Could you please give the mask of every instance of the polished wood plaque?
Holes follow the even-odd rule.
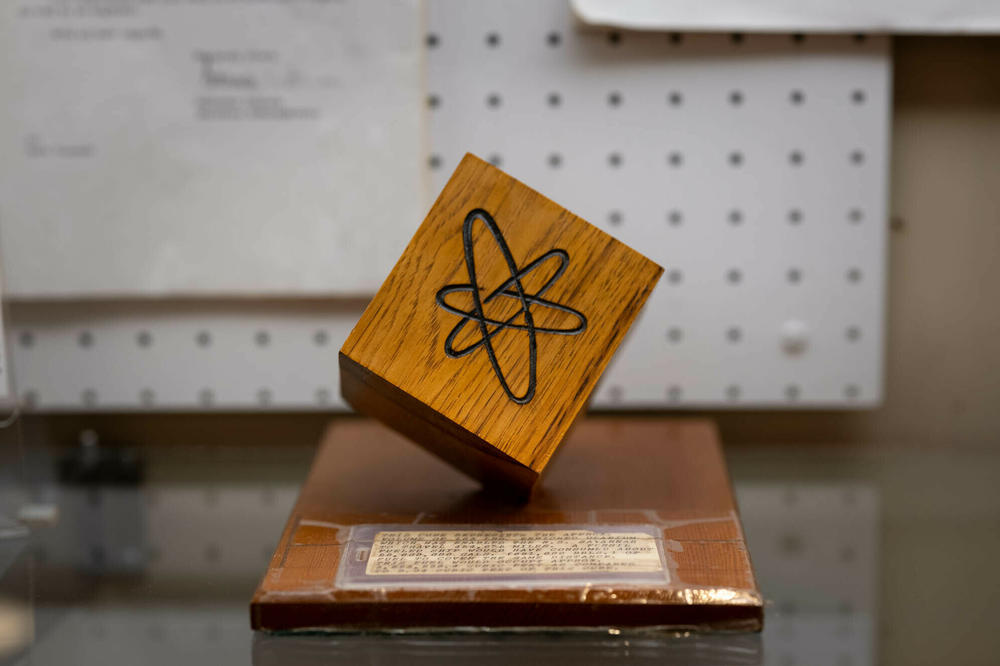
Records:
[[[577,424],[545,481],[527,503],[511,503],[479,486],[395,433],[372,420],[339,420],[328,430],[251,607],[252,627],[261,630],[350,630],[461,627],[654,627],[679,629],[756,631],[761,628],[763,611],[719,443],[712,423],[700,420],[590,418]],[[571,532],[575,544],[588,536],[631,535],[616,555],[590,563],[586,572],[569,575],[546,560],[533,570],[514,552],[490,559],[501,537],[483,538],[485,534],[526,536],[538,543]],[[464,550],[414,551],[414,535],[438,535],[445,529],[465,540]],[[406,536],[383,571],[375,570],[372,543],[400,536]],[[446,568],[419,559],[428,553],[452,558]],[[633,547],[651,534],[660,553]],[[562,540],[541,544],[551,551],[567,548]]]
[[[466,155],[340,351],[341,389],[346,400],[359,411],[379,419],[483,483],[523,491],[530,490],[587,401],[600,376],[663,270],[650,260],[506,174],[472,155]]]

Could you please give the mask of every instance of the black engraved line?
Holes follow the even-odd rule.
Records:
[[[568,253],[557,248],[546,253],[519,271],[517,277],[525,276],[550,257],[557,256],[561,259],[560,266],[553,276],[533,295],[529,294],[525,295],[525,300],[531,304],[537,304],[576,316],[580,322],[577,326],[568,329],[562,328],[535,327],[535,332],[569,335],[575,335],[585,330],[587,323],[586,318],[580,313],[572,308],[538,297],[546,292],[565,270],[568,263]],[[446,302],[446,295],[458,292],[471,292],[474,288],[467,284],[445,286],[438,291],[437,301],[440,307],[464,318],[453,332],[456,336],[469,320],[469,313]],[[506,320],[502,321],[484,317],[485,322],[497,327],[490,331],[490,338],[503,329],[528,330],[528,326],[511,323],[523,313],[517,312]],[[484,305],[499,296],[518,298],[517,292],[509,290],[510,285],[514,282],[514,278],[510,278],[483,299]],[[481,346],[485,341],[481,340],[459,351],[451,349],[449,356],[463,356]]]
[[[484,345],[495,374],[508,397],[517,404],[525,404],[533,398],[536,389],[537,351],[536,332],[575,335],[586,329],[587,321],[583,314],[569,307],[540,298],[563,273],[568,265],[569,255],[565,250],[555,249],[542,255],[523,268],[519,269],[501,232],[490,214],[480,207],[469,212],[463,223],[463,241],[466,264],[470,282],[465,285],[447,285],[436,293],[436,302],[447,311],[463,318],[450,332],[445,343],[445,354],[452,358],[459,358]],[[506,328],[527,331],[529,339],[529,386],[522,396],[515,395],[508,384],[497,359],[492,343],[492,337]],[[484,298],[480,297],[476,272],[472,233],[475,220],[481,220],[493,236],[507,264],[511,277]],[[530,308],[533,303],[574,315],[581,322],[572,329],[536,328]],[[526,294],[520,279],[553,256],[560,258],[560,264],[557,270],[535,294]],[[504,321],[490,319],[485,316],[483,305],[499,296],[518,298],[522,310]],[[460,350],[454,350],[454,341],[471,318],[477,322],[482,336],[480,340]],[[473,295],[474,307],[471,313],[456,308],[445,302],[446,295],[460,291],[468,291]],[[512,323],[519,316],[524,316],[525,324]]]

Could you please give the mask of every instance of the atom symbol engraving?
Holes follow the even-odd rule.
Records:
[[[462,318],[447,336],[444,347],[445,354],[451,358],[460,358],[469,355],[481,347],[485,348],[495,374],[506,394],[514,403],[525,404],[534,398],[536,387],[537,353],[536,334],[543,333],[566,335],[576,335],[586,330],[587,320],[583,314],[569,307],[541,297],[567,269],[570,255],[563,249],[551,249],[521,268],[517,266],[505,239],[491,215],[480,207],[468,212],[463,225],[463,240],[469,283],[443,286],[436,294],[436,302],[443,309]],[[523,331],[527,334],[529,367],[528,387],[522,395],[516,395],[511,389],[497,359],[492,339],[503,330]],[[475,221],[480,221],[489,230],[509,269],[510,277],[482,298],[477,278],[472,233]],[[578,324],[572,328],[535,327],[531,306],[545,307],[569,314],[578,319]],[[533,295],[526,292],[521,280],[550,259],[558,260],[559,266],[551,277]],[[485,315],[484,306],[499,298],[511,298],[520,301],[521,310],[505,320],[493,319]],[[455,349],[454,344],[457,337],[469,322],[477,324],[482,337],[460,349]],[[449,304],[446,297],[457,292],[472,294],[473,307],[470,312]],[[523,323],[514,323],[519,317],[523,317]]]

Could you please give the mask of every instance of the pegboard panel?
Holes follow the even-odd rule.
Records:
[[[364,301],[320,301],[304,299],[291,301],[251,302],[175,301],[17,304],[11,307],[13,360],[20,398],[27,411],[157,410],[346,409],[339,392],[338,351],[363,310]]]
[[[661,263],[667,271],[596,395],[597,406],[870,406],[880,401],[886,247],[886,186],[890,61],[885,37],[636,33],[582,29],[562,0],[476,3],[430,0],[427,39],[431,151],[427,161],[436,192],[467,150],[482,156]]]
[[[865,407],[880,401],[886,257],[886,156],[889,109],[889,45],[885,37],[634,33],[586,29],[575,23],[563,0],[465,3],[430,0],[425,45],[428,66],[427,95],[430,141],[425,169],[436,193],[465,151],[475,152],[657,260],[668,270],[594,395],[596,408]],[[21,396],[28,410],[342,410],[336,353],[363,308],[364,302],[320,299],[228,300],[164,300],[16,302],[11,309],[11,361]],[[413,211],[410,223],[416,225],[423,211]]]

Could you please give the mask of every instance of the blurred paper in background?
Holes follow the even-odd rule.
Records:
[[[22,0],[0,8],[0,83],[5,99],[0,108],[0,219],[8,294],[17,297],[367,293],[377,288],[415,227],[424,204],[419,157],[422,133],[419,3],[303,0],[275,3],[171,3]]]
[[[758,0],[752,3],[741,0],[725,0],[709,2],[693,0],[570,0],[577,15],[586,23],[623,28],[653,30],[700,30],[853,32],[857,31],[941,33],[954,32],[987,33],[1000,31],[1000,6],[992,0],[968,0],[964,2],[949,0]]]

